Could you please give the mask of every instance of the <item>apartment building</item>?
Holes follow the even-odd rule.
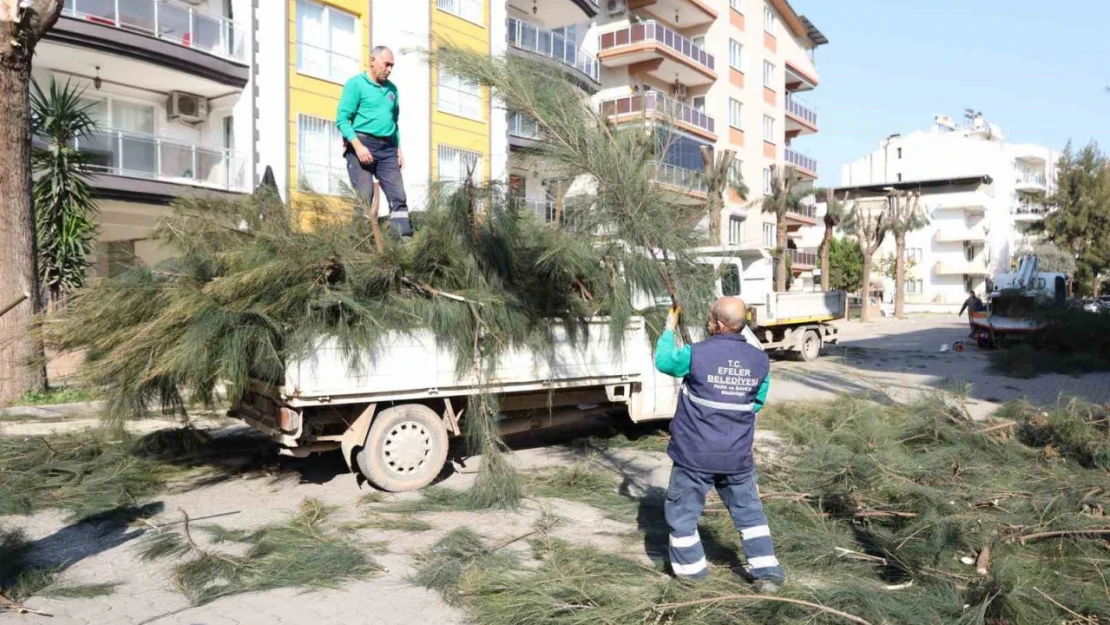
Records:
[[[804,154],[804,137],[818,131],[818,113],[798,95],[816,88],[819,82],[814,60],[815,48],[828,42],[816,27],[784,0],[649,0],[559,1],[509,0],[508,41],[510,52],[551,58],[580,85],[600,112],[615,123],[649,123],[658,116],[672,122],[674,131],[657,162],[657,181],[678,191],[696,203],[705,202],[707,190],[700,176],[704,166],[700,147],[736,152],[734,170],[750,189],[746,198],[730,191],[722,224],[722,242],[751,250],[750,265],[754,271],[765,271],[772,261],[767,249],[776,247],[775,220],[752,203],[770,189],[772,166],[792,168],[807,186],[817,178],[817,163]],[[550,214],[553,200],[572,183],[551,172],[527,152],[536,130],[525,118],[509,119],[511,189],[542,213]],[[817,224],[813,207],[807,206],[788,217],[793,248],[804,229]],[[791,249],[793,271],[799,276],[814,269],[813,250]]]
[[[251,65],[253,61],[252,0],[194,0],[180,4],[151,0],[66,0],[58,23],[38,46],[31,77],[46,91],[51,81],[79,87],[100,129],[77,144],[92,159],[92,187],[99,200],[99,253],[92,266],[93,273],[104,276],[136,262],[154,263],[166,254],[150,239],[150,232],[173,198],[200,193],[234,196],[248,192],[256,179],[253,142],[254,121]]]
[[[939,114],[930,129],[886,138],[871,154],[842,167],[838,192],[848,192],[854,197],[875,197],[890,188],[921,192],[924,209],[930,220],[929,226],[907,236],[907,255],[916,263],[906,284],[906,301],[916,309],[945,309],[961,304],[969,289],[983,294],[988,278],[1009,270],[1016,255],[1036,241],[1036,235],[1029,232],[1031,225],[1041,221],[1048,212],[1042,198],[1055,190],[1055,168],[1061,154],[1043,146],[1008,142],[1000,128],[976,113],[959,122]],[[894,281],[884,278],[884,300],[893,300]],[[893,254],[893,241],[887,241],[876,257]]]

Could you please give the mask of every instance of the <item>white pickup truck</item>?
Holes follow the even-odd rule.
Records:
[[[275,385],[256,380],[229,414],[260,430],[281,445],[283,454],[299,457],[339,449],[350,468],[356,467],[373,485],[388,491],[416,490],[428,484],[442,471],[447,459],[449,437],[461,435],[469,401],[483,390],[474,374],[457,375],[455,354],[426,331],[391,336],[376,353],[359,355],[355,368],[334,342],[324,342],[307,358],[287,364],[283,381]],[[591,319],[588,336],[573,343],[557,328],[553,349],[546,353],[516,349],[500,358],[485,390],[499,397],[503,434],[543,428],[620,411],[636,422],[673,417],[680,382],[655,370],[652,345],[643,318],[635,317],[628,322],[620,349],[613,349],[608,319]],[[748,279],[741,294],[742,262],[732,257],[706,256],[702,261],[717,270],[719,295],[744,295],[751,307],[749,329],[744,330],[752,344],[799,351],[804,357],[815,357],[829,331],[822,319],[844,315],[844,294],[759,294]],[[690,328],[697,339],[699,328]]]

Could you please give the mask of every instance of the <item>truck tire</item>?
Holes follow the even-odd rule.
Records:
[[[433,410],[421,404],[403,404],[383,410],[375,417],[362,450],[358,452],[356,459],[361,472],[375,486],[390,493],[417,490],[431,483],[439,474],[446,461],[448,449],[448,436],[441,419]]]
[[[802,361],[807,362],[815,361],[819,358],[822,345],[822,340],[820,334],[815,330],[810,329],[805,331],[801,340],[799,352]]]

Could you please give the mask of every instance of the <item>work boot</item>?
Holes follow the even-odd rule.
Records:
[[[785,580],[777,580],[761,579],[754,582],[755,589],[758,594],[769,595],[775,595],[780,592]]]

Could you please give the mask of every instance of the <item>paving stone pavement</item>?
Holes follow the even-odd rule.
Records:
[[[22,528],[35,543],[37,557],[66,566],[60,580],[68,584],[117,583],[116,593],[103,598],[62,600],[36,597],[27,602],[28,607],[55,615],[50,619],[29,615],[0,614],[0,625],[39,623],[57,625],[300,625],[309,623],[394,625],[463,624],[464,614],[444,603],[438,594],[411,585],[405,580],[413,566],[413,556],[459,525],[469,525],[493,543],[527,533],[542,511],[531,501],[520,511],[511,513],[444,513],[425,517],[436,529],[422,534],[359,529],[358,539],[385,542],[387,552],[374,556],[387,570],[372,578],[325,590],[284,589],[226,597],[204,606],[191,608],[174,586],[169,563],[149,563],[138,558],[138,547],[150,529],[139,524],[125,529],[72,525],[62,512],[52,511],[28,517],[0,517],[0,525]],[[850,323],[842,325],[840,346],[832,348],[816,363],[776,361],[769,403],[830,399],[842,393],[881,392],[901,401],[960,380],[970,383],[971,412],[982,417],[1003,402],[1022,397],[1044,406],[1055,403],[1060,393],[1078,396],[1093,402],[1110,403],[1110,374],[1090,374],[1078,377],[1047,375],[1031,380],[1016,380],[987,373],[987,355],[971,345],[967,351],[940,353],[940,346],[966,337],[966,325],[956,318],[921,318],[898,322],[884,319],[871,324]],[[216,521],[228,529],[250,529],[288,517],[307,496],[338,506],[349,521],[365,513],[356,503],[363,492],[338,458],[321,457],[284,463],[281,473],[228,480],[185,492],[168,492],[159,498],[164,511],[152,519],[153,524],[179,521],[183,509],[194,517],[236,512]],[[646,560],[650,554],[643,544],[629,544],[626,537],[637,529],[636,525],[604,519],[597,511],[579,504],[555,501],[555,513],[574,521],[556,530],[557,537],[589,543]],[[622,472],[626,489],[640,495],[666,486],[670,463],[664,454],[618,451],[603,453],[600,459]],[[574,450],[540,440],[517,445],[512,459],[522,469],[569,464],[581,458]],[[474,479],[473,466],[450,475],[442,485],[465,489]],[[3,423],[5,433],[42,434],[31,421]],[[774,434],[760,432],[756,447],[765,452]],[[389,496],[398,500],[419,496],[411,493]],[[553,435],[555,442],[570,440],[566,433]],[[67,427],[51,422],[49,430]]]

